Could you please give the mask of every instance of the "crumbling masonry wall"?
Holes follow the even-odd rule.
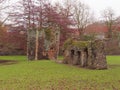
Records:
[[[63,63],[67,64],[78,65],[81,67],[84,67],[92,69],[107,69],[106,55],[105,54],[104,41],[102,40],[86,41],[77,41],[75,40],[73,41],[74,40],[67,42],[65,46],[64,54],[64,58]]]
[[[58,41],[60,34],[59,36],[59,31],[53,28],[46,28],[48,29],[39,30],[39,34],[38,37],[39,35],[38,41],[39,39],[38,44],[39,42],[38,49],[38,58],[37,56],[38,60],[40,60],[48,59],[55,60],[57,58],[57,54],[58,50],[57,51],[58,47],[57,49],[58,45]],[[36,42],[36,30],[31,30],[33,29],[29,30],[28,29],[27,44],[27,52],[28,60],[35,60],[35,56]]]

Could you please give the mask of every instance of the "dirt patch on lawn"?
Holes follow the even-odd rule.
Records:
[[[18,61],[14,60],[0,60],[0,65],[9,65],[18,63]]]

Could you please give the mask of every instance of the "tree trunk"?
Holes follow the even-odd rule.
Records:
[[[27,29],[27,58],[29,61],[29,39],[30,41],[29,36],[29,31]]]
[[[39,47],[38,49],[39,45],[39,32],[37,28],[36,33],[36,40],[35,53],[35,60],[38,60],[38,51]]]
[[[57,35],[57,43],[56,41],[57,45],[57,56],[56,58],[58,61],[59,51],[60,46],[59,48],[60,40],[60,30]]]

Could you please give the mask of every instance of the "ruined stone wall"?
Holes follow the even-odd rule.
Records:
[[[28,60],[34,60],[35,58],[35,37],[36,31],[34,30],[30,30],[28,31],[27,40],[27,50],[28,54],[27,52],[28,56],[27,54],[28,57]]]
[[[39,32],[39,39],[38,54],[38,60],[45,59],[51,59],[53,60],[57,58],[57,51],[58,53],[57,46],[58,41],[57,43],[58,40],[56,39],[59,37],[58,33],[60,33],[56,30],[48,29],[44,29],[40,31]],[[27,43],[29,44],[27,44],[28,52],[28,60],[35,60],[35,55],[36,41],[36,30],[29,30],[28,33],[28,37],[27,41],[28,39]]]
[[[105,69],[107,68],[107,64],[106,59],[104,47],[104,41],[98,40],[94,40],[96,41],[72,41],[71,44],[69,44],[66,48],[64,52],[64,58],[63,63],[67,64],[78,65],[81,67],[85,67],[93,69]]]

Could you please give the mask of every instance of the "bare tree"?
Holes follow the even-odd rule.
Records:
[[[91,23],[92,20],[93,22],[91,15],[92,17],[90,10],[88,6],[83,3],[82,3],[79,1],[75,3],[74,6],[74,17],[75,23],[79,32],[80,37],[81,39],[84,33],[84,31],[87,26],[87,25]]]
[[[112,38],[112,33],[113,29],[115,29],[114,25],[115,25],[116,20],[114,10],[112,8],[108,8],[104,10],[103,9],[102,15],[105,23],[108,29],[108,36],[106,37],[111,38]]]
[[[39,30],[40,32],[43,28],[43,23],[45,19],[43,18],[46,18],[42,15],[45,14],[44,11],[44,5],[46,4],[46,0],[21,0],[23,1],[19,1],[17,4],[19,5],[12,7],[17,9],[14,12],[10,13],[10,16],[12,16],[12,20],[14,19],[15,24],[17,25],[22,24],[24,27],[25,25],[25,27],[27,31],[27,52],[28,60],[34,60],[32,59],[38,60],[38,52],[39,48],[38,48],[40,44],[39,43]]]
[[[1,24],[2,26],[5,22],[6,21],[8,20],[9,15],[5,15],[5,10],[9,8],[9,5],[5,3],[8,3],[9,0],[0,0],[0,18]],[[5,16],[6,16],[6,17],[5,18]]]
[[[64,9],[65,13],[64,11],[66,17],[71,17],[73,14],[73,0],[65,0],[64,3],[64,7],[65,11]]]
[[[7,7],[2,5],[5,4],[7,0],[0,0],[0,11],[4,9],[6,9],[4,8]]]
[[[57,49],[57,57],[58,57],[60,49],[60,45],[61,47],[63,43],[69,36],[69,32],[68,34],[69,28],[69,26],[73,23],[72,20],[73,18],[72,17],[73,13],[72,15],[73,11],[72,13],[73,6],[72,8],[73,4],[72,6],[72,1],[70,0],[66,0],[62,3],[64,4],[62,6],[58,1],[55,5],[56,14],[57,13],[60,15],[56,15],[60,18],[56,19],[58,24],[58,29],[59,27],[58,32],[59,32],[58,36],[57,45],[56,43]],[[61,21],[60,19],[61,17]]]
[[[43,29],[44,25],[43,26],[45,19],[44,15],[45,13],[44,9],[46,4],[47,6],[49,2],[47,1],[49,0],[39,0],[37,1],[38,7],[37,5],[35,9],[37,9],[35,11],[37,12],[34,12],[38,14],[36,20],[37,20],[37,24],[36,27],[37,25],[36,34],[36,42],[35,55],[35,60],[38,60],[38,52],[40,44],[39,43],[39,32]]]

